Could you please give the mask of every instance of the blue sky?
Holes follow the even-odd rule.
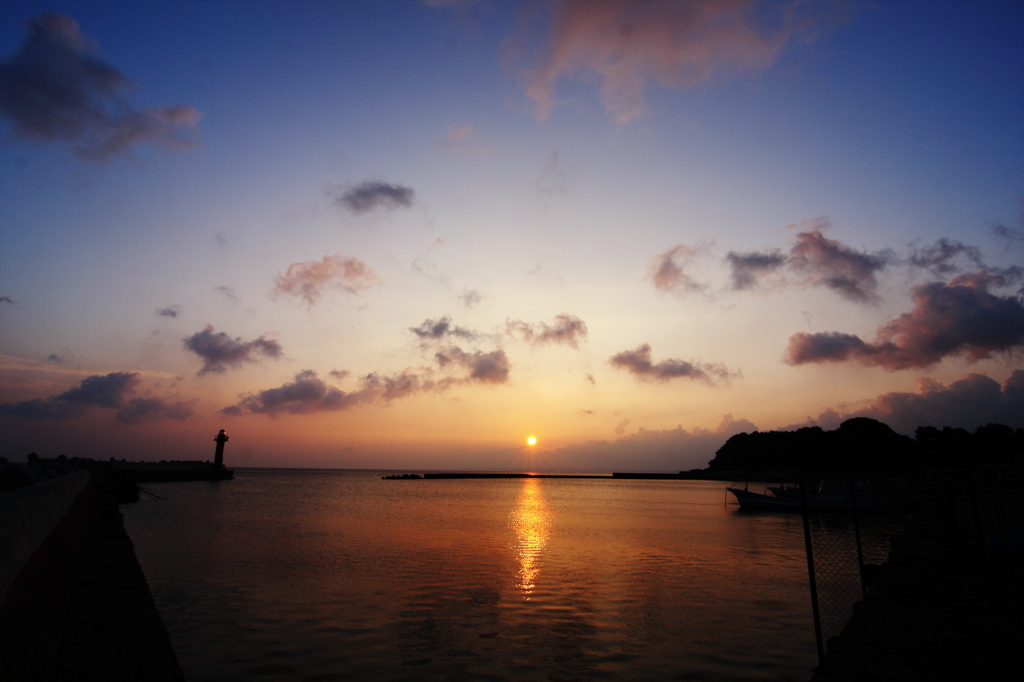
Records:
[[[1020,268],[1024,251],[1024,83],[1020,77],[1024,12],[1018,3],[672,2],[8,3],[0,15],[0,225],[6,246],[0,257],[0,417],[13,435],[2,455],[98,453],[111,445],[134,456],[203,458],[211,435],[226,427],[246,464],[670,470],[702,466],[731,433],[874,416],[909,434],[919,425],[974,427],[1016,416],[1023,344]],[[49,104],[22,105],[52,80],[18,65],[42,63],[25,48],[27,25],[57,15],[65,36],[42,51],[51,57],[74,42],[76,59],[97,59],[135,87],[93,96],[82,130],[43,134]],[[126,376],[106,405],[66,397],[89,377]],[[96,139],[148,120],[101,154]],[[446,332],[425,338],[412,330],[446,319]],[[762,263],[740,287],[738,263]],[[209,346],[188,345],[210,325]],[[139,440],[160,443],[144,454],[132,450]],[[937,322],[941,305],[964,304]],[[972,386],[989,397],[967,400]]]

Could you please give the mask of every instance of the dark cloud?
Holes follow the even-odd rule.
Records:
[[[965,262],[973,268],[984,267],[979,247],[966,245],[958,241],[941,238],[934,244],[913,249],[909,258],[909,262],[912,266],[926,270],[939,277],[947,277],[963,270],[963,266]]]
[[[346,370],[338,370],[337,369],[329,371],[329,376],[339,381],[344,379],[348,377],[351,373]]]
[[[1004,286],[1018,282],[1024,275],[1024,270],[1017,266],[1002,268],[985,264],[979,247],[964,244],[958,241],[942,238],[932,245],[914,248],[908,260],[910,265],[927,271],[936,276],[948,277],[960,273],[965,274],[973,270],[975,276],[983,276],[987,278],[987,285]]]
[[[994,235],[1004,240],[1007,248],[1008,247],[1024,244],[1024,230],[1020,229],[1011,228],[1001,224],[991,226],[991,230]]]
[[[164,308],[156,309],[156,316],[176,318],[181,314],[181,307],[175,304]]]
[[[243,341],[240,337],[233,339],[223,332],[214,332],[212,325],[207,325],[206,329],[182,340],[185,348],[197,354],[205,362],[198,374],[223,373],[228,367],[237,368],[246,362],[256,362],[259,355],[274,359],[281,357],[283,351],[281,346],[277,341],[261,336],[251,341]]]
[[[797,233],[788,264],[793,271],[806,277],[809,283],[829,288],[845,298],[857,302],[875,302],[878,298],[875,292],[877,285],[876,274],[894,260],[894,256],[887,252],[872,254],[856,251],[838,241],[827,239],[822,232],[830,226],[826,218],[820,218],[812,222],[810,229]]]
[[[309,306],[314,305],[328,287],[344,290],[349,293],[356,293],[368,287],[376,278],[372,269],[359,259],[337,255],[327,255],[320,261],[306,261],[291,264],[284,275],[277,277],[275,286],[271,292],[271,296],[289,296],[301,299]]]
[[[947,283],[933,282],[913,289],[914,309],[879,328],[875,342],[867,343],[855,335],[832,332],[812,334],[800,333],[792,336],[785,354],[786,363],[797,365],[801,364],[854,360],[863,364],[897,370],[932,365],[949,356],[963,356],[972,361],[988,358],[997,353],[1024,346],[1024,306],[1019,298],[995,296],[986,289],[1006,280],[980,272],[969,275],[961,275]]]
[[[195,145],[194,129],[202,116],[194,107],[181,105],[135,110],[121,95],[135,87],[130,80],[100,56],[93,40],[81,32],[75,19],[53,12],[46,12],[27,21],[27,34],[17,51],[7,61],[0,61],[0,115],[13,123],[12,131],[17,137],[44,142],[68,142],[81,159],[102,164],[119,155],[130,152],[137,143],[154,143],[169,149],[186,149]]]
[[[274,415],[284,412],[295,414],[306,414],[324,411],[337,411],[349,408],[359,403],[365,397],[358,393],[347,393],[336,388],[330,387],[311,370],[303,370],[296,374],[294,380],[279,387],[265,390],[245,396],[235,405],[223,409],[224,413],[236,415],[248,412],[253,413]]]
[[[910,434],[919,426],[975,428],[990,423],[1003,423],[1015,428],[1024,427],[1024,370],[1016,369],[1002,385],[985,375],[970,374],[947,387],[931,379],[920,380],[917,393],[894,392],[881,395],[868,407],[858,411],[854,416],[870,416],[888,424],[898,431]]]
[[[588,331],[585,322],[578,317],[563,313],[556,316],[553,324],[549,325],[543,322],[532,324],[518,320],[510,320],[506,322],[506,333],[537,345],[549,343],[568,345],[573,348],[578,348],[579,341],[587,339]]]
[[[700,251],[681,244],[667,250],[653,259],[648,275],[656,288],[662,291],[674,291],[682,293],[704,292],[708,285],[696,281],[684,271],[691,264]]]
[[[3,296],[1,297],[0,298],[0,302],[6,303],[9,304],[13,304],[15,303],[11,297],[9,296]]]
[[[731,376],[723,365],[707,363],[692,363],[676,359],[665,360],[655,364],[651,362],[651,347],[645,343],[633,350],[623,351],[611,357],[608,362],[614,367],[628,371],[641,381],[666,381],[676,378],[688,378],[713,384],[716,380],[725,380]]]
[[[424,341],[428,341],[441,340],[447,337],[456,337],[466,339],[475,339],[478,335],[474,332],[464,328],[452,325],[450,316],[445,316],[439,319],[427,319],[417,327],[413,327],[409,328],[418,338]]]
[[[389,376],[372,373],[363,378],[363,394],[388,402],[397,399],[410,396],[422,390],[427,390],[434,387],[433,382],[423,382],[420,376],[409,369],[398,374]]]
[[[145,421],[152,421],[166,418],[183,421],[194,415],[193,407],[197,401],[193,400],[185,402],[180,401],[169,403],[159,398],[134,398],[129,401],[115,413],[115,419],[122,423],[132,425]]]
[[[785,265],[788,259],[778,249],[767,252],[752,252],[743,254],[731,252],[727,255],[726,260],[731,270],[732,287],[737,290],[744,290],[754,288],[760,279],[778,271]]]
[[[917,392],[892,392],[881,395],[871,401],[869,405],[852,412],[840,414],[830,408],[821,413],[817,419],[809,418],[807,422],[781,430],[790,430],[805,426],[820,426],[825,429],[835,429],[842,421],[855,417],[869,417],[884,422],[897,431],[906,434],[913,434],[919,426],[954,427],[972,430],[989,423],[1000,423],[1016,428],[1024,428],[1024,370],[1017,369],[1001,384],[986,375],[970,374],[946,386],[930,378],[919,378]]]
[[[503,349],[488,352],[478,351],[467,352],[456,346],[451,346],[437,352],[435,358],[440,366],[444,368],[452,364],[459,365],[469,370],[468,381],[497,384],[507,382],[511,365]]]
[[[414,192],[412,188],[381,181],[365,181],[356,185],[335,185],[330,188],[329,194],[336,203],[355,213],[365,213],[379,208],[389,210],[404,207],[411,207],[414,199]]]
[[[47,356],[46,360],[55,364],[63,364],[74,359],[74,355],[68,348],[64,348],[60,353],[52,353]]]
[[[384,403],[426,392],[442,392],[454,386],[476,383],[506,383],[509,372],[509,362],[503,351],[484,352],[480,351],[466,352],[457,347],[449,347],[437,353],[436,358],[442,368],[457,366],[469,372],[463,377],[446,377],[436,380],[430,370],[418,371],[407,369],[392,375],[370,373],[359,379],[359,390],[348,392],[329,386],[313,370],[304,370],[296,374],[294,380],[279,387],[241,396],[241,401],[222,410],[227,414],[237,415],[251,413],[275,415],[281,413],[302,414],[349,409],[358,405]],[[349,376],[349,372],[333,370],[328,375],[341,380]]]
[[[43,399],[35,399],[18,403],[0,403],[0,413],[34,420],[67,418],[79,416],[91,407],[114,409],[121,408],[140,381],[140,374],[133,372],[118,372],[105,375],[94,375],[86,378],[77,386],[61,394]]]

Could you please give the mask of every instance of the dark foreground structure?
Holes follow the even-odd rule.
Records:
[[[1024,468],[1007,466],[917,473],[899,481],[890,476],[883,482],[916,503],[908,516],[867,513],[842,517],[807,512],[803,514],[820,662],[811,681],[1024,680]],[[890,550],[877,565],[880,547],[870,544],[879,537],[887,537]],[[855,491],[861,479],[851,476],[845,479]]]
[[[26,680],[79,680],[179,682],[184,679],[168,636],[134,552],[115,499],[116,484],[99,465],[0,494],[0,677],[6,682]]]

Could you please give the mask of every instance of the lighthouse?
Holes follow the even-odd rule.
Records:
[[[224,445],[230,438],[225,434],[225,430],[221,429],[215,439],[216,447],[214,465],[217,468],[223,468],[223,461]]]

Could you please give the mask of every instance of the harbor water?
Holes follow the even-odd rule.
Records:
[[[122,507],[125,523],[188,681],[238,680],[807,680],[816,660],[800,515],[742,512],[725,502],[725,483],[664,480],[545,479],[381,480],[382,472],[241,469],[233,481],[147,484],[155,496]]]

